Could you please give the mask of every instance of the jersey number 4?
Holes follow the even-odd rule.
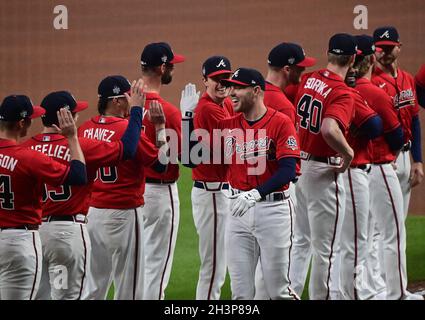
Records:
[[[8,175],[0,175],[0,206],[2,209],[9,210],[13,210],[14,208],[14,193],[12,192],[11,185],[11,177]]]
[[[322,102],[316,99],[313,99],[309,94],[304,94],[298,103],[297,108],[297,113],[300,118],[299,126],[312,132],[313,133],[317,134],[320,132],[320,128],[322,112]]]

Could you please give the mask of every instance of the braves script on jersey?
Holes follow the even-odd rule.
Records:
[[[383,90],[376,86],[369,80],[365,78],[361,78],[356,81],[356,89],[367,102],[370,107],[380,116],[383,122],[383,127],[384,133],[390,132],[400,125],[398,118],[397,110],[393,106],[391,99]],[[390,149],[383,135],[382,135],[372,140],[372,149],[373,163],[387,163],[395,160],[395,154]]]
[[[336,74],[326,69],[313,72],[309,77],[304,78],[299,87],[297,99],[297,126],[301,150],[309,153],[315,156],[320,156],[327,157],[336,155],[336,153],[325,141],[320,133],[321,123],[324,118],[332,118],[337,121],[343,132],[346,131],[354,115],[353,99],[347,86],[342,78]]]
[[[412,117],[418,115],[419,107],[416,101],[415,83],[413,77],[408,73],[398,68],[397,71],[397,79],[385,73],[380,68],[376,68],[372,78],[372,82],[383,90],[392,98],[394,107],[397,111],[399,120],[403,127],[405,142],[412,139],[411,125],[412,123]]]
[[[354,104],[355,115],[352,121],[347,139],[348,142],[354,151],[354,157],[352,161],[351,166],[356,166],[371,163],[372,159],[372,143],[370,139],[365,139],[358,135],[357,129],[361,127],[367,120],[376,115],[375,111],[370,108],[364,98],[360,94],[356,89],[352,89],[352,93]]]
[[[179,109],[170,103],[161,98],[157,93],[146,93],[145,111],[149,109],[149,105],[151,101],[156,100],[162,105],[163,111],[166,119],[165,128],[175,133],[174,137],[177,139],[171,139],[168,142],[172,155],[174,150],[178,150],[178,154],[180,154],[181,138],[181,113]],[[146,177],[165,180],[174,181],[178,179],[179,175],[179,168],[176,159],[171,159],[166,172],[161,174],[155,171],[151,168],[146,168]],[[156,134],[155,127],[149,120],[146,115],[143,120],[143,124],[146,135],[152,143],[156,143]]]
[[[258,121],[251,126],[244,118],[242,113],[229,119],[222,120],[219,126],[223,129],[224,145],[224,155],[228,162],[231,161],[229,168],[229,182],[233,188],[246,191],[254,188],[266,182],[277,171],[278,165],[278,160],[287,157],[292,157],[299,158],[300,151],[297,142],[295,129],[290,119],[283,114],[268,107],[266,114]],[[287,184],[277,191],[286,190],[289,185]],[[250,168],[254,173],[250,174]]]
[[[135,158],[121,163],[117,166],[102,167],[98,172],[98,178],[94,184],[90,206],[98,208],[123,209],[139,207],[145,203],[143,197],[145,186],[145,171],[144,166],[148,167],[154,164],[158,156],[158,151],[146,137],[143,133],[140,140]],[[113,117],[96,116],[83,124],[79,129],[79,135],[88,138],[111,142],[120,140],[127,127],[128,122],[125,118]]]
[[[41,201],[43,184],[48,183],[52,185],[59,185],[63,183],[69,171],[69,167],[53,160],[48,157],[30,149],[17,145],[15,141],[0,139],[0,227],[9,227],[41,223]]]
[[[204,93],[199,101],[195,110],[194,123],[194,129],[202,128],[208,131],[211,139],[208,143],[212,144],[213,130],[218,128],[220,120],[230,118],[233,114],[232,102],[229,97],[224,100],[222,106],[216,104],[207,93]],[[212,158],[211,160],[211,164],[200,164],[192,170],[192,179],[208,182],[223,182],[227,181],[226,177],[227,171],[227,166],[223,164],[212,164]],[[211,156],[213,154],[211,149]]]
[[[98,168],[105,166],[116,166],[122,157],[122,145],[121,141],[113,142],[112,143],[83,138],[79,138],[80,145],[85,157],[87,170],[88,184],[81,186],[76,186],[62,185],[58,187],[54,187],[46,185],[43,194],[43,216],[58,215],[62,215],[87,214],[92,187]],[[40,134],[26,141],[23,145],[32,149],[43,153],[59,162],[66,164],[70,161],[70,154],[67,140],[64,136],[56,134]],[[106,140],[110,140],[111,132],[104,131],[99,137],[104,136]],[[64,205],[66,201],[66,211],[64,211]]]

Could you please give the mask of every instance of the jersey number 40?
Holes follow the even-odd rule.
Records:
[[[299,126],[317,135],[320,131],[320,128],[322,112],[322,102],[314,98],[310,95],[304,94],[299,101],[297,107],[297,113],[300,118],[299,122]]]

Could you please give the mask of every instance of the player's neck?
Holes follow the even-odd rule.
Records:
[[[340,76],[342,79],[343,81],[346,77],[347,73],[349,69],[349,67],[342,67],[329,63],[328,62],[327,69],[330,71]]]
[[[254,107],[250,110],[243,113],[244,118],[248,121],[254,121],[258,120],[263,117],[267,110],[267,109],[263,102],[256,104],[255,103]]]
[[[287,84],[285,80],[279,75],[274,72],[269,70],[269,71],[265,80],[269,83],[275,86],[280,88],[282,91],[285,87],[286,89]]]
[[[159,77],[153,77],[143,76],[142,78],[144,82],[145,88],[145,90],[144,91],[148,93],[155,93],[160,94],[161,85],[161,78]]]
[[[365,78],[369,80],[370,81],[372,77],[372,72],[373,68],[369,68],[368,72],[361,78]]]
[[[42,134],[53,134],[57,133],[56,129],[53,127],[43,127]]]
[[[397,70],[397,65],[396,61],[389,65],[385,65],[381,64],[378,60],[377,65],[382,71],[388,75],[389,75],[395,78],[398,75]]]
[[[0,131],[0,139],[11,140],[18,141],[20,136],[19,132],[11,131],[8,130],[4,131]]]

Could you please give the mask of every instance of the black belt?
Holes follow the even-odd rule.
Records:
[[[216,188],[212,188],[208,186],[208,184],[209,182],[198,181],[194,181],[194,187],[207,190],[208,191],[218,191],[223,189],[228,190],[229,188],[229,184],[227,183],[219,183],[219,186]]]
[[[411,148],[411,141],[409,141],[405,144],[404,144],[401,150],[402,152],[406,152],[410,150]]]
[[[176,182],[176,180],[166,180],[150,178],[146,178],[146,183],[164,184],[171,184]]]
[[[342,159],[339,157],[328,157],[316,156],[303,152],[301,152],[301,159],[307,161],[311,160],[324,163],[335,166],[338,166],[342,164]]]
[[[360,169],[366,172],[366,173],[370,173],[371,169],[371,165],[369,164],[362,164],[364,165],[352,166],[349,168],[355,168]]]
[[[42,218],[42,222],[62,221],[66,221],[82,223],[87,223],[87,218],[85,215],[81,214],[76,214],[72,215],[58,215],[46,216]],[[76,215],[83,216],[84,216],[83,219],[81,219]]]
[[[281,201],[285,200],[289,198],[289,196],[286,196],[283,192],[280,192],[276,193],[270,194],[265,197],[262,197],[260,201],[260,202],[263,201]]]
[[[16,229],[21,230],[37,230],[39,229],[39,225],[20,225],[22,226],[5,227],[1,227],[0,230]]]

